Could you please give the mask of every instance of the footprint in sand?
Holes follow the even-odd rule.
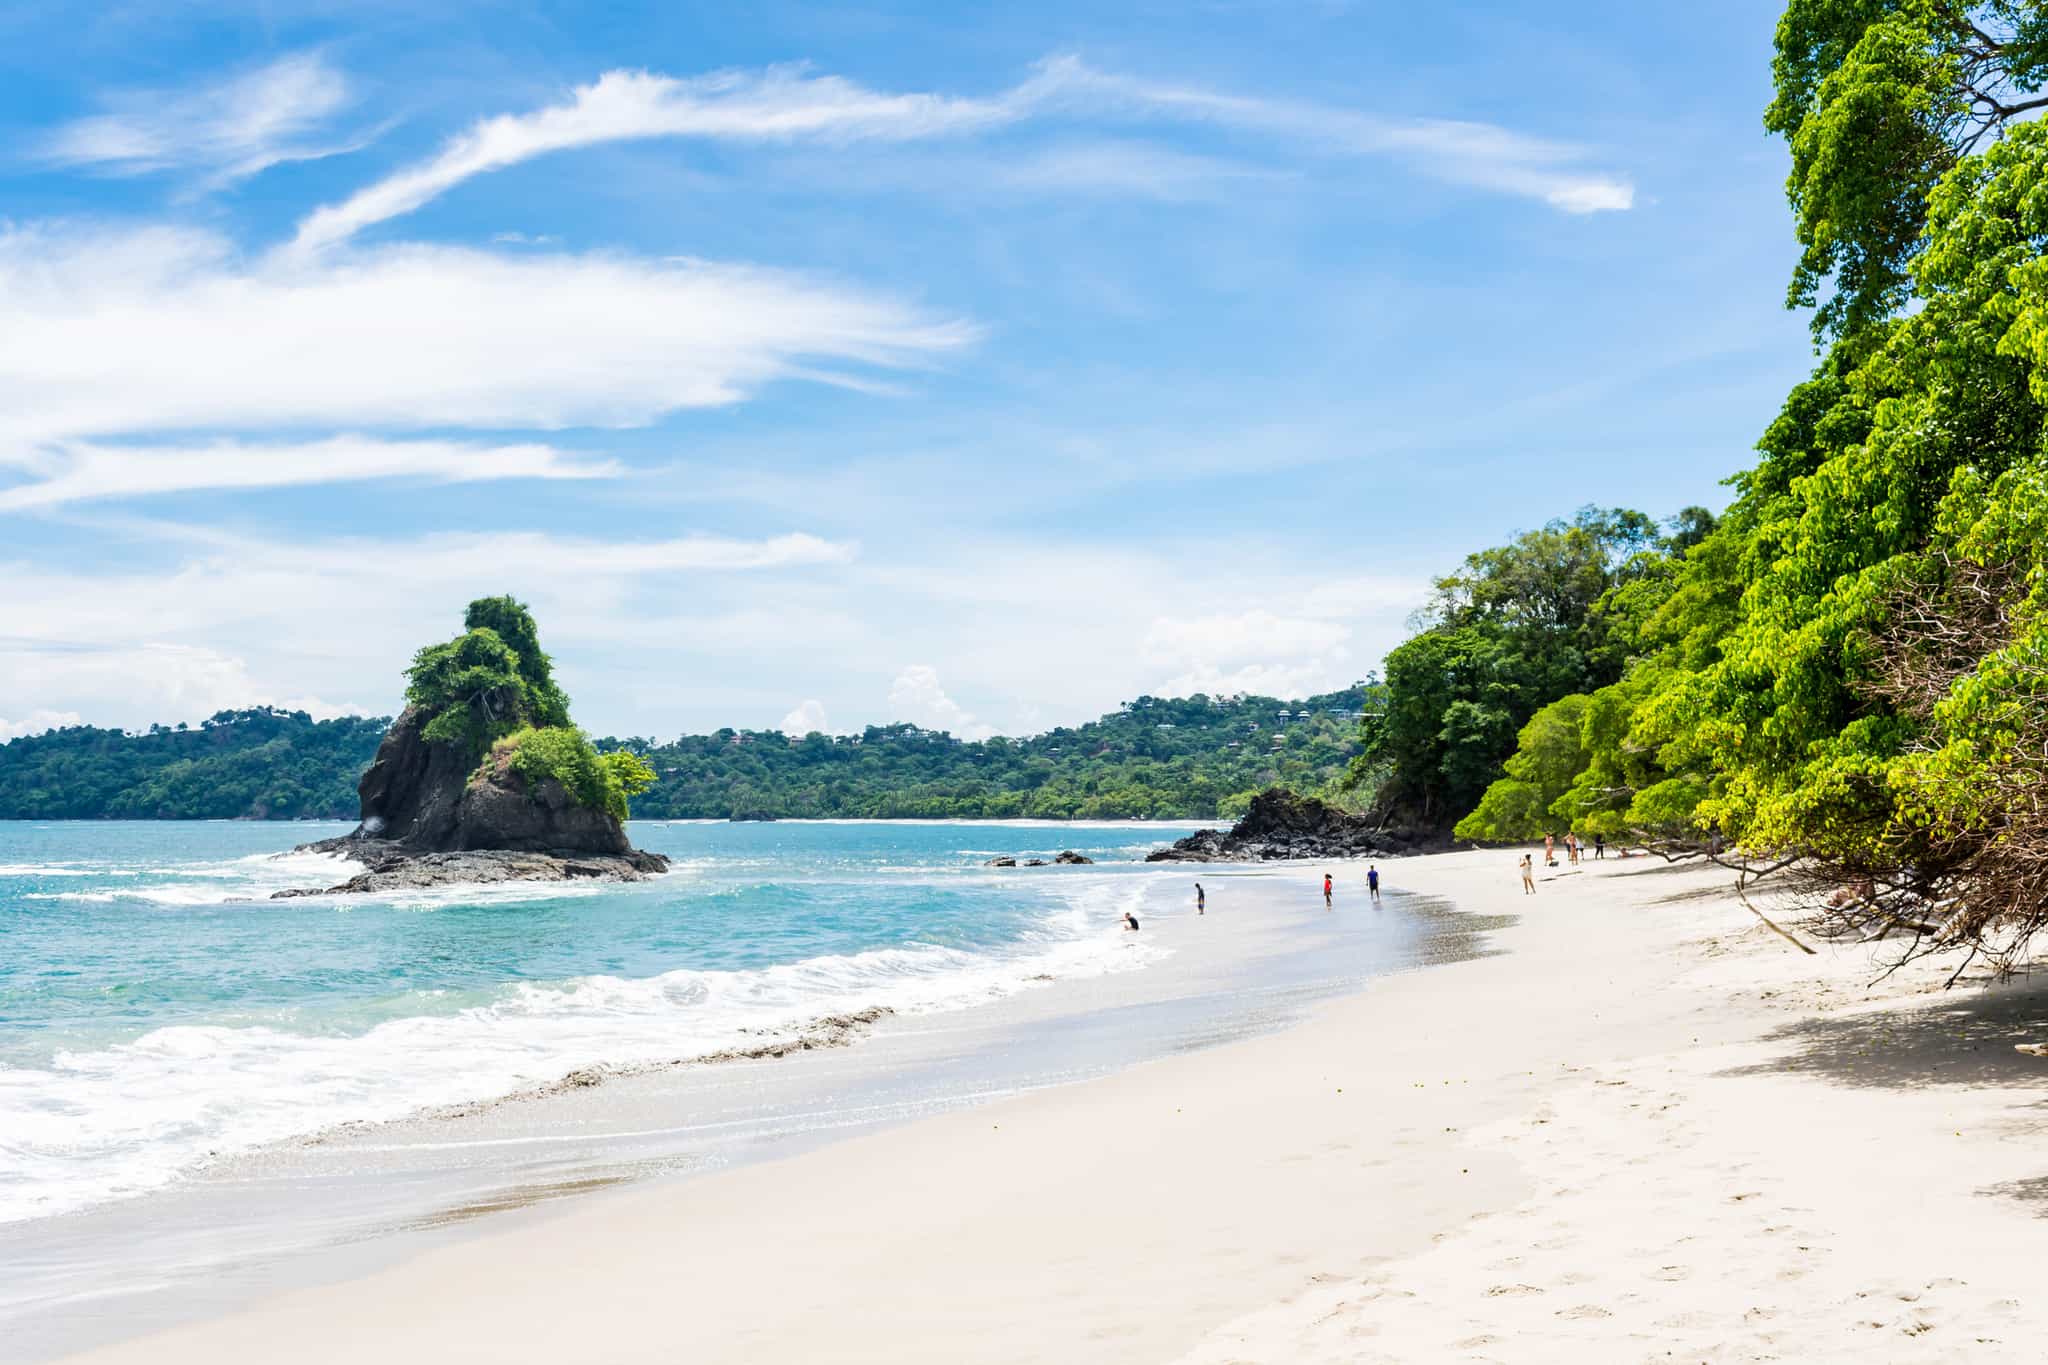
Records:
[[[1526,1284],[1494,1285],[1485,1292],[1490,1297],[1515,1297],[1540,1295],[1545,1292],[1542,1288]]]
[[[1692,1272],[1689,1267],[1677,1265],[1667,1265],[1650,1272],[1650,1278],[1668,1282],[1675,1282],[1689,1278]]]
[[[1610,1311],[1597,1305],[1585,1304],[1560,1311],[1555,1315],[1561,1318],[1580,1320],[1604,1319],[1614,1316]]]

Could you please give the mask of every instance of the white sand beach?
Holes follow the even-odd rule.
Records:
[[[832,1144],[791,1158],[563,1203],[353,1280],[281,1292],[241,1310],[78,1357],[103,1362],[344,1361],[843,1361],[2040,1360],[2048,1333],[2048,1299],[2035,1292],[2048,1250],[2048,1063],[2013,1046],[2048,1039],[2048,996],[2033,983],[1936,991],[1949,966],[1905,970],[1877,987],[1869,947],[1796,952],[1735,902],[1724,870],[1618,859],[1541,874],[1538,896],[1522,896],[1512,854],[1494,851],[1386,863],[1389,886],[1445,895],[1467,910],[1521,915],[1486,957],[1379,980],[1288,1030]],[[1299,912],[1323,870],[1304,868],[1212,896],[1209,918],[1174,922],[1173,933],[1227,932],[1231,917]],[[1358,866],[1338,865],[1338,914],[1374,914]]]

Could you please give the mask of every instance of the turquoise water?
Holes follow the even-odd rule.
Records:
[[[278,855],[345,826],[208,823],[0,824],[0,1222],[58,1214],[165,1186],[221,1157],[342,1123],[394,1119],[427,1107],[506,1095],[588,1066],[658,1064],[793,1033],[819,1017],[881,1005],[904,1013],[956,1009],[1074,976],[1143,968],[1158,951],[1116,931],[1150,884],[1136,860],[1186,827],[934,823],[635,824],[633,842],[676,859],[672,874],[635,886],[460,888],[382,896],[269,901],[273,889],[330,884],[350,870],[329,858]],[[995,854],[1048,857],[1066,847],[1102,860],[1098,867],[989,870],[980,865]]]

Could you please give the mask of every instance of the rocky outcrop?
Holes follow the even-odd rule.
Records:
[[[1354,816],[1320,800],[1273,787],[1254,798],[1245,816],[1226,832],[1207,828],[1148,855],[1146,861],[1251,861],[1397,855],[1421,851],[1432,841],[1416,831],[1383,829],[1371,818]]]
[[[605,811],[581,804],[552,777],[531,784],[500,756],[473,766],[457,745],[428,741],[420,734],[424,719],[410,707],[394,723],[358,784],[361,822],[351,834],[302,846],[301,850],[334,853],[366,864],[370,870],[334,887],[279,892],[284,896],[407,889],[459,882],[637,880],[668,869],[665,856],[633,850],[619,821]]]
[[[487,884],[507,882],[634,882],[668,869],[668,860],[663,856],[630,849],[625,854],[566,857],[540,852],[492,850],[422,853],[380,841],[345,838],[304,847],[335,852],[367,864],[367,871],[326,888],[293,888],[273,893],[272,899],[422,889],[451,884]]]
[[[1025,867],[1040,867],[1054,864],[1061,865],[1092,865],[1094,860],[1071,850],[1061,851],[1054,859],[1031,858],[1024,860],[1021,865]],[[1017,858],[1005,855],[989,859],[983,865],[988,867],[1011,868],[1021,866]]]

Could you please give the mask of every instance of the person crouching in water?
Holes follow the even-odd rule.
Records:
[[[1126,931],[1138,931],[1140,927],[1139,922],[1134,913],[1127,910],[1123,916],[1122,928]]]

